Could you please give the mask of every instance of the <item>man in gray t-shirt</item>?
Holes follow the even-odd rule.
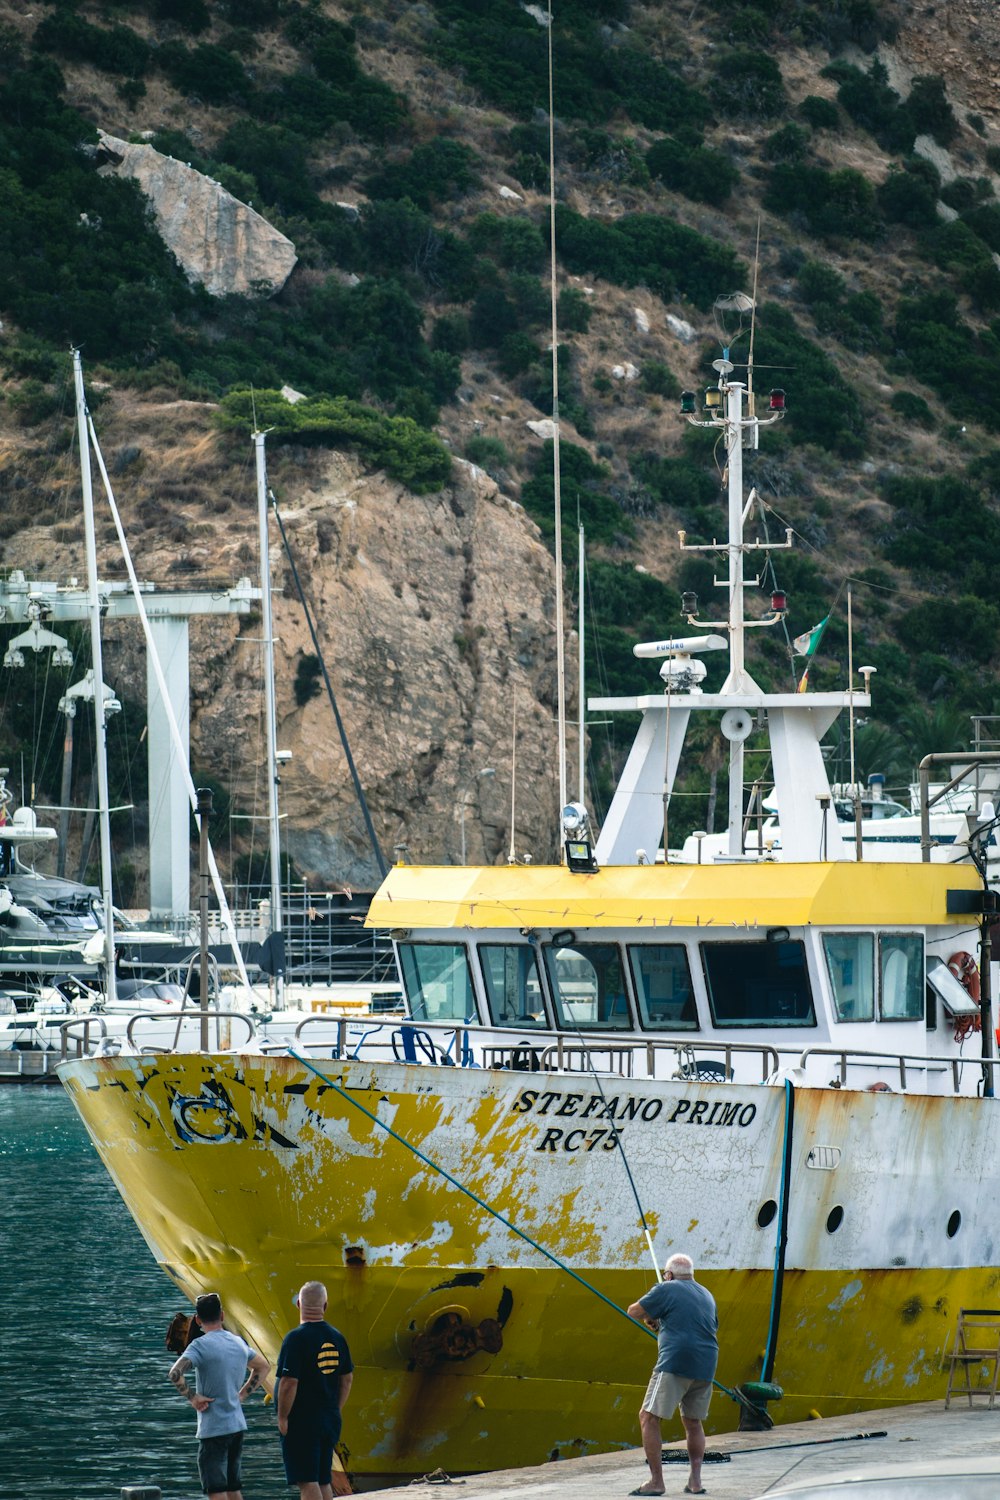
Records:
[[[212,1500],[242,1500],[240,1485],[240,1460],[246,1423],[242,1403],[269,1370],[268,1360],[251,1349],[244,1340],[223,1328],[223,1309],[218,1293],[208,1293],[197,1298],[195,1319],[203,1335],[192,1342],[170,1370],[169,1378],[197,1411],[198,1464],[203,1490]],[[198,1393],[192,1392],[183,1377],[192,1368],[198,1373]]]
[[[704,1420],[707,1415],[718,1358],[718,1323],[715,1302],[708,1290],[694,1280],[692,1260],[681,1253],[670,1258],[664,1269],[664,1280],[626,1309],[629,1316],[658,1330],[658,1356],[639,1414],[644,1453],[650,1468],[650,1480],[630,1493],[634,1495],[664,1495],[661,1420],[672,1416],[679,1405],[686,1436],[690,1471],[685,1493],[702,1495],[701,1468],[705,1449]]]

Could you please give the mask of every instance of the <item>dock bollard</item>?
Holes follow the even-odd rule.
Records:
[[[120,1494],[121,1500],[162,1500],[162,1490],[157,1486],[145,1485],[122,1486]]]

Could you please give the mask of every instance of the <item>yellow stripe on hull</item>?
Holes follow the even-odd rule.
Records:
[[[592,1079],[391,1065],[325,1064],[332,1088],[289,1059],[185,1056],[85,1060],[62,1069],[65,1084],[156,1258],[190,1298],[207,1287],[221,1290],[231,1320],[272,1360],[294,1317],[292,1294],[305,1279],[320,1278],[330,1292],[330,1315],[349,1340],[358,1371],[344,1429],[353,1467],[370,1474],[487,1470],[636,1443],[636,1413],[655,1354],[653,1339],[619,1312],[653,1281],[618,1147],[566,1145],[566,1128],[599,1120]],[[757,1204],[777,1195],[785,1147],[792,1158],[788,1269],[784,1277],[774,1376],[788,1394],[775,1415],[786,1420],[932,1398],[944,1392],[940,1361],[960,1306],[995,1302],[997,1272],[962,1260],[989,1257],[992,1211],[997,1175],[984,1144],[997,1117],[993,1101],[927,1099],[800,1090],[793,1133],[787,1134],[783,1089],[671,1082],[644,1083],[599,1104],[613,1110],[661,1254],[688,1247],[719,1304],[722,1350],[719,1377],[727,1386],[759,1377],[772,1299],[776,1223],[759,1228]],[[501,1225],[355,1107],[352,1098],[417,1145],[591,1284],[593,1292]],[[713,1432],[736,1427],[737,1406],[717,1393],[709,1423]],[[812,1171],[808,1153],[817,1142],[844,1155],[837,1171]],[[951,1263],[916,1264],[915,1250],[937,1239],[951,1251]],[[943,1227],[954,1202],[965,1208],[969,1234],[948,1241]],[[843,1240],[823,1227],[839,1199],[848,1205]],[[881,1234],[890,1251],[879,1264],[858,1265]],[[739,1108],[708,1126],[721,1100]]]

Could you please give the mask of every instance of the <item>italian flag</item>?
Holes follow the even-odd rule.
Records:
[[[830,618],[829,614],[814,627],[793,639],[793,646],[795,654],[806,657],[807,661],[805,669],[798,685],[798,692],[806,691],[810,661],[817,650]]]

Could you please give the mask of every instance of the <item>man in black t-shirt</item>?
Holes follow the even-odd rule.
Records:
[[[335,1446],[340,1437],[343,1411],[353,1382],[353,1364],[345,1337],[325,1319],[328,1292],[320,1282],[304,1283],[296,1299],[301,1324],[284,1338],[277,1362],[277,1408],[278,1426],[287,1481],[300,1489],[300,1500],[333,1500],[331,1473]]]

